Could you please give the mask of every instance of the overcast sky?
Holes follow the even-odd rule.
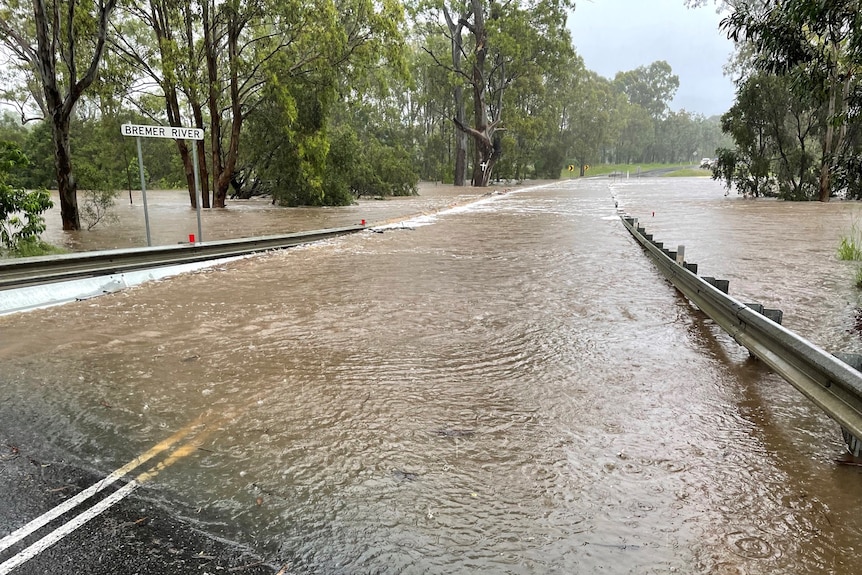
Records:
[[[734,87],[730,79],[723,75],[723,68],[733,50],[733,44],[717,27],[722,16],[716,14],[714,5],[693,9],[686,8],[683,0],[576,0],[576,8],[569,21],[575,47],[588,68],[609,79],[613,79],[617,72],[631,70],[658,60],[666,60],[681,82],[671,108],[709,116],[726,112],[733,105]]]

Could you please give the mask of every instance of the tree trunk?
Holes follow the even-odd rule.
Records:
[[[108,0],[98,9],[93,51],[83,77],[78,78],[78,64],[87,61],[86,57],[77,52],[78,45],[75,27],[75,3],[70,3],[65,20],[70,24],[63,30],[58,5],[54,3],[52,14],[48,15],[48,7],[44,1],[33,0],[36,43],[35,51],[25,42],[21,42],[21,50],[28,54],[28,61],[35,66],[43,91],[46,116],[50,117],[57,182],[61,205],[61,216],[64,230],[80,230],[80,219],[77,203],[77,186],[73,171],[69,137],[70,121],[77,101],[95,79],[105,46],[109,18],[117,0]],[[67,90],[64,95],[61,91],[61,86],[57,78],[62,76]],[[61,74],[57,69],[58,58],[67,67]],[[4,26],[4,32],[8,34],[12,31]]]
[[[832,88],[829,92],[829,99],[827,117],[827,127],[823,143],[819,187],[819,201],[824,202],[828,202],[831,194],[831,180],[830,169],[833,162],[832,156],[834,132],[833,119],[835,111],[835,103],[834,82]]]
[[[72,167],[70,143],[69,137],[70,125],[67,117],[64,121],[59,121],[55,116],[53,141],[55,165],[61,209],[61,215],[63,230],[71,231],[80,229],[80,218],[77,201],[77,186]]]
[[[209,90],[207,103],[210,114],[210,143],[211,165],[213,185],[213,205],[217,206],[216,199],[217,182],[221,175],[223,168],[221,157],[221,112],[218,99],[219,92],[217,54],[215,27],[215,14],[210,15],[211,0],[203,0],[202,5],[202,12],[204,32],[204,41]]]
[[[181,157],[189,195],[191,208],[197,208],[196,201],[194,173],[194,168],[188,146],[185,140],[175,140],[177,148]],[[172,88],[165,90],[165,96],[167,100],[167,114],[170,126],[181,127],[182,123],[179,113],[179,107],[176,90]]]
[[[227,43],[230,77],[229,84],[231,111],[231,126],[230,139],[222,171],[219,175],[215,185],[215,192],[214,208],[224,208],[228,190],[231,183],[236,166],[241,127],[243,120],[239,86],[238,70],[239,52],[239,38],[242,26],[236,21],[236,16],[232,15],[228,27]]]
[[[466,113],[463,90],[463,86],[459,83],[453,89],[455,116],[454,120],[456,125],[455,136],[455,162],[453,180],[454,186],[466,186],[467,151],[469,142],[467,134],[459,128],[466,123]],[[457,23],[452,19],[448,10],[444,5],[444,14],[451,37],[451,54],[453,65],[453,70],[460,76],[462,69],[463,39],[462,34],[464,25],[461,19]]]
[[[185,35],[187,58],[190,68],[190,77],[186,77],[185,92],[191,108],[195,128],[204,129],[204,124],[201,97],[198,87],[200,76],[198,65],[197,49],[195,45],[195,35],[193,31],[193,24],[192,7],[187,4],[183,4],[183,14],[185,26]],[[197,147],[198,165],[200,181],[195,183],[200,185],[202,208],[210,208],[209,184],[205,145],[204,140],[196,140],[193,145]]]
[[[175,41],[170,9],[164,1],[150,0],[150,24],[154,31],[161,59],[166,68],[160,82],[164,94],[166,114],[169,126],[178,127],[183,127],[182,116],[178,96],[179,91],[173,56],[168,49]],[[175,144],[181,157],[191,208],[197,208],[194,178],[194,173],[187,143],[183,140],[175,140]]]
[[[206,152],[204,140],[196,140],[195,143],[198,153],[199,173],[201,190],[202,208],[211,208],[209,189],[209,176],[206,159]],[[196,128],[204,129],[204,125],[202,107],[199,101],[192,101],[191,105]]]
[[[459,85],[455,89],[456,122],[455,141],[455,163],[454,180],[453,182],[455,186],[466,186],[466,170],[467,166],[466,162],[468,146],[468,134],[462,130],[457,128],[457,125],[463,125],[466,120],[466,115],[463,94],[463,87]]]
[[[177,148],[180,154],[186,180],[190,201],[190,206],[193,208],[197,208],[196,190],[194,175],[194,166],[188,146],[185,140],[177,139],[176,142]]]

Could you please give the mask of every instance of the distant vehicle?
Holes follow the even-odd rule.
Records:
[[[700,168],[704,169],[708,169],[711,168],[713,161],[711,158],[702,158],[700,165]]]

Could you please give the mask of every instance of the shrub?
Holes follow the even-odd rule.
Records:
[[[858,261],[862,260],[862,233],[859,228],[858,223],[854,222],[851,227],[850,232],[846,235],[842,236],[838,249],[837,255],[840,260],[849,261]]]
[[[45,230],[45,222],[41,214],[53,205],[46,189],[31,191],[13,187],[9,182],[10,174],[29,165],[29,161],[17,145],[0,140],[0,246],[13,251],[20,242],[38,238],[39,234]]]

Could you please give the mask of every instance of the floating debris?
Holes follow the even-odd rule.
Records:
[[[441,428],[439,429],[431,430],[430,433],[437,436],[442,437],[470,437],[476,434],[475,430],[469,429],[457,429]]]
[[[400,481],[414,481],[420,478],[419,474],[398,469],[394,469],[391,475]]]

